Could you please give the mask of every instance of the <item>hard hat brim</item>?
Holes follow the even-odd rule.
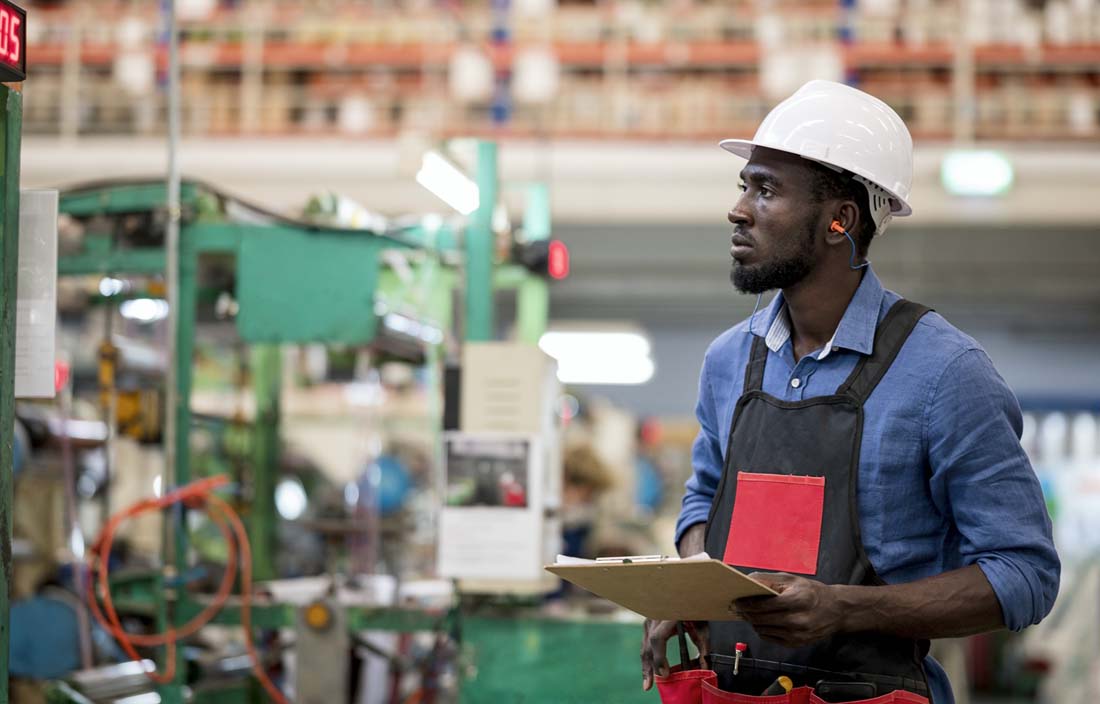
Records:
[[[726,139],[719,142],[719,146],[729,152],[747,160],[751,157],[752,152],[756,145],[753,141],[741,139]],[[904,217],[912,214],[912,210],[908,203],[893,193],[887,190],[897,208],[890,213],[896,217]],[[808,158],[789,150],[779,149],[768,144],[767,148],[786,152],[804,158]]]
[[[745,159],[749,159],[754,146],[753,142],[749,140],[737,139],[725,139],[718,144],[725,150]]]

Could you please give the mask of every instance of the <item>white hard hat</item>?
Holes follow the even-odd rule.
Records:
[[[881,233],[891,216],[908,216],[912,211],[908,201],[912,187],[913,157],[912,138],[905,124],[895,111],[878,98],[846,85],[829,81],[815,80],[807,83],[771,111],[762,122],[752,140],[726,139],[719,146],[748,160],[754,147],[759,146],[786,152],[819,162],[834,169],[852,172],[868,189],[872,214]]]

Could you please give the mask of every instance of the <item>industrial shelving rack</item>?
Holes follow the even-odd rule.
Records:
[[[409,130],[438,136],[491,134],[495,137],[706,139],[751,131],[776,97],[766,91],[767,75],[784,56],[824,57],[842,77],[883,97],[906,118],[917,138],[1073,140],[1095,138],[1100,131],[1100,5],[1093,2],[1001,0],[927,0],[907,3],[822,0],[631,2],[623,0],[553,6],[543,14],[525,14],[523,1],[501,15],[500,3],[397,0],[382,2],[253,0],[213,5],[207,14],[182,21],[184,132],[193,136],[273,135],[389,137]],[[167,53],[159,42],[157,4],[99,0],[54,3],[37,11],[31,38],[26,124],[27,133],[74,135],[161,133],[164,101],[157,86]],[[508,86],[520,55],[532,48],[553,53],[561,69],[556,98],[539,105],[511,101]],[[468,102],[455,101],[448,87],[449,63],[458,47],[477,48],[491,66],[498,86],[491,96]]]

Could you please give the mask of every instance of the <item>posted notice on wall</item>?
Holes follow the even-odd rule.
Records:
[[[18,275],[16,310],[15,363],[15,397],[20,398],[49,398],[55,396],[55,349],[58,213],[58,190],[23,190],[20,194]]]
[[[534,435],[491,433],[449,433],[444,436],[445,494],[440,520],[439,571],[441,576],[468,579],[538,580],[542,578],[544,535],[543,464],[541,460],[541,444]]]

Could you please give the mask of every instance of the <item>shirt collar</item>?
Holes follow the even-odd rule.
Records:
[[[823,349],[818,359],[824,359],[832,349],[841,347],[865,354],[870,354],[873,348],[874,336],[885,291],[872,269],[868,267],[831,340]],[[754,317],[750,324],[750,333],[765,338],[770,349],[777,351],[790,338],[790,325],[786,304],[780,291],[770,303],[766,310]]]

